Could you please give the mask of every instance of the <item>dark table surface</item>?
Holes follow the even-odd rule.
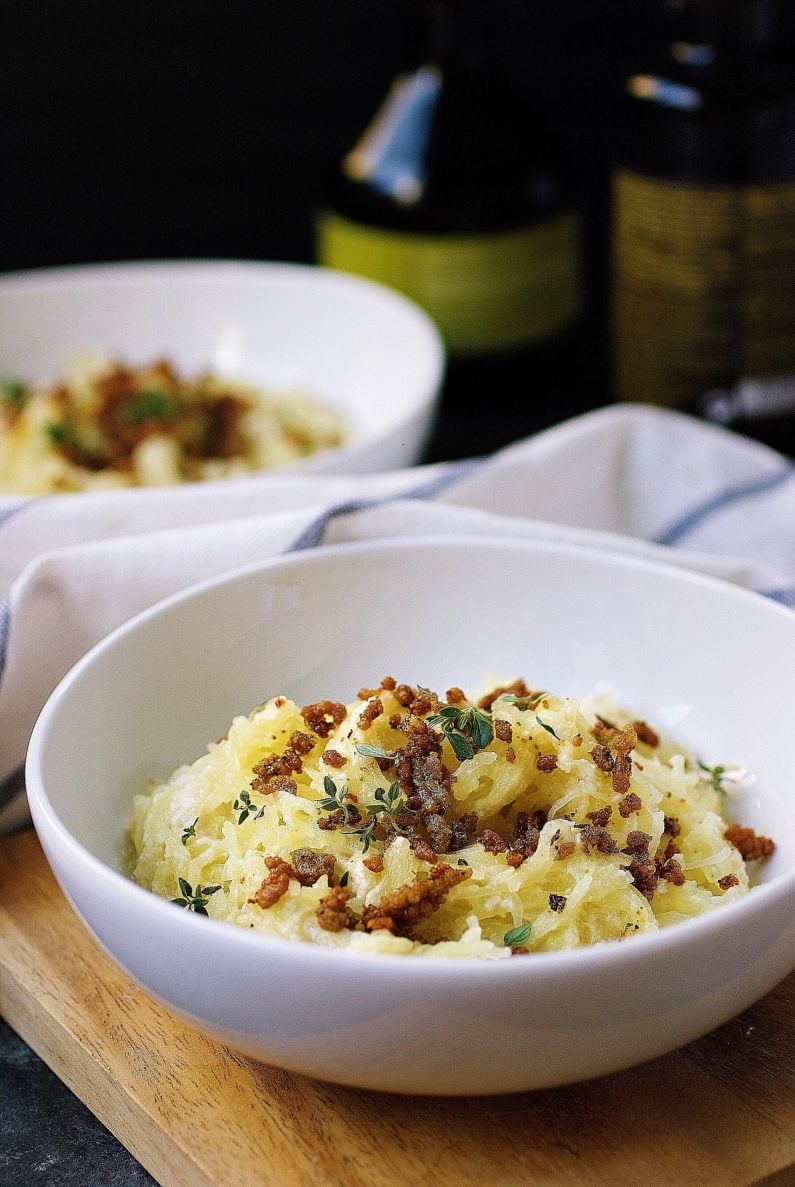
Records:
[[[0,1019],[0,1187],[143,1187],[156,1182],[80,1101],[12,1030]]]

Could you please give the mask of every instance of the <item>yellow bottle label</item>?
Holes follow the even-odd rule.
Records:
[[[613,200],[613,349],[615,390],[619,398],[680,406],[716,387],[734,383],[739,377],[779,373],[795,369],[795,182],[743,185],[702,185],[649,178],[624,169],[615,176]]]
[[[325,266],[369,277],[404,293],[426,309],[439,327],[451,352],[458,354],[488,352],[541,341],[574,321],[580,312],[579,247],[579,218],[566,214],[529,228],[488,234],[417,234],[366,227],[326,210],[317,222],[318,261]]]

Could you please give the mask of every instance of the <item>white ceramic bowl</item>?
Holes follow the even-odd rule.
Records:
[[[122,967],[181,1016],[247,1054],[300,1073],[362,1087],[421,1093],[493,1093],[556,1085],[610,1072],[662,1054],[716,1027],[772,988],[795,964],[795,802],[791,791],[795,762],[795,615],[761,597],[680,569],[565,546],[458,538],[348,545],[287,557],[177,595],[118,630],[83,659],[56,690],[39,719],[29,748],[27,782],[34,821],[57,878],[86,924]],[[203,752],[207,741],[223,734],[233,716],[282,691],[304,702],[324,696],[347,699],[385,674],[437,687],[478,683],[489,670],[514,674],[554,691],[583,695],[606,679],[649,721],[680,719],[676,732],[714,762],[726,756],[755,770],[760,782],[737,806],[742,821],[774,836],[778,847],[748,897],[665,931],[576,951],[492,962],[355,954],[262,936],[184,912],[130,882],[120,870],[119,847],[135,790]]]
[[[324,472],[363,472],[413,464],[417,459],[432,424],[445,359],[438,331],[425,313],[402,295],[365,279],[310,266],[272,263],[191,261],[167,263],[131,263],[46,270],[0,276],[0,374],[37,384],[56,381],[76,352],[98,349],[138,366],[165,355],[188,375],[206,369],[281,390],[301,388],[343,410],[352,426],[356,439],[343,448],[329,450],[296,464],[298,468]]]

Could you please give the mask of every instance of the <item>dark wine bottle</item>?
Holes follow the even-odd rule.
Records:
[[[413,18],[406,63],[362,135],[335,169],[316,226],[318,263],[373,278],[407,294],[430,313],[441,330],[449,354],[440,424],[427,456],[434,459],[486,452],[562,418],[571,411],[560,394],[578,387],[563,380],[559,371],[578,357],[571,344],[581,313],[581,226],[554,140],[499,70],[490,40],[493,31],[489,0],[419,0],[408,8]]]
[[[628,77],[622,160],[614,175],[612,269],[613,372],[615,396],[702,411],[719,408],[724,422],[758,420],[760,437],[766,429],[782,434],[782,391],[795,367],[795,64],[792,51],[792,0],[667,0],[659,45],[651,52],[647,68]],[[776,407],[765,417],[764,401],[714,399],[713,393],[738,391],[751,382],[755,392],[776,391]],[[758,384],[773,377],[775,385]]]

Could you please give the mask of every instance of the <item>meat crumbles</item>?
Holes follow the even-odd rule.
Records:
[[[655,748],[659,746],[660,742],[659,736],[646,722],[639,720],[635,720],[632,724],[637,736],[637,741],[651,748]]]
[[[253,896],[249,901],[264,909],[272,907],[287,891],[293,872],[292,866],[279,857],[267,857],[264,862],[270,873],[263,881]]]
[[[357,723],[360,729],[364,731],[368,730],[375,720],[383,714],[383,703],[379,697],[374,696],[365,706],[358,718]]]
[[[321,761],[326,765],[339,769],[345,766],[348,760],[338,751],[332,748],[327,748],[321,757]]]
[[[327,737],[333,728],[341,723],[346,715],[346,706],[340,703],[324,700],[319,702],[305,706],[300,712],[309,727],[320,737]]]
[[[642,804],[640,797],[635,792],[630,792],[621,799],[618,804],[618,810],[621,817],[626,819],[631,815],[640,811]]]
[[[251,780],[250,785],[255,791],[267,791],[269,782],[280,776],[289,776],[302,771],[302,758],[292,747],[288,747],[282,754],[268,754],[253,767],[254,779]]]
[[[397,891],[384,896],[378,904],[365,908],[362,917],[363,926],[370,931],[385,929],[399,935],[405,935],[420,922],[437,910],[452,888],[472,876],[471,868],[455,868],[443,863],[437,863],[430,871],[427,877],[417,874],[413,882]]]
[[[306,848],[292,851],[291,856],[291,862],[295,877],[302,886],[312,886],[324,875],[331,881],[335,868],[335,860],[333,855]]]
[[[745,861],[757,860],[771,855],[775,849],[775,844],[769,837],[757,835],[752,828],[742,826],[738,824],[732,824],[725,831],[724,836],[741,854]]]
[[[350,889],[338,886],[331,889],[327,895],[322,898],[315,912],[318,924],[326,931],[334,933],[355,927],[359,921],[357,915],[347,906],[351,895]]]
[[[612,815],[612,805],[607,805],[598,810],[587,813],[587,818],[593,822],[593,824],[600,828],[604,828],[608,823]]]
[[[615,840],[608,830],[597,825],[587,825],[580,830],[580,846],[587,855],[594,849],[605,854],[618,853],[618,847]]]
[[[285,775],[278,775],[267,781],[261,787],[258,782],[257,790],[265,793],[274,795],[280,792],[285,792],[293,795],[297,795],[297,784],[293,778]]]
[[[495,737],[501,741],[509,743],[512,741],[513,733],[512,727],[510,723],[504,720],[499,719],[494,721],[493,725]]]
[[[296,730],[290,736],[289,742],[290,746],[295,753],[303,756],[309,753],[313,748],[316,742],[311,736],[302,731]]]

